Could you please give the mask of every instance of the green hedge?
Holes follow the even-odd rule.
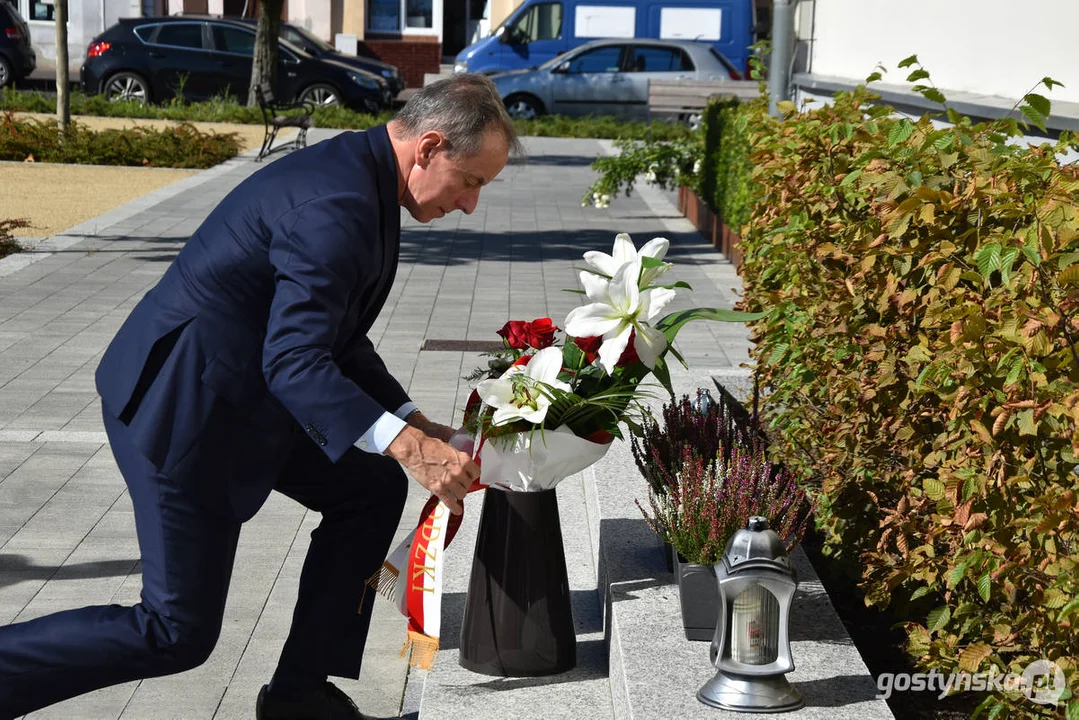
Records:
[[[741,104],[736,100],[711,100],[702,114],[703,153],[699,184],[699,195],[726,225],[736,232],[741,232],[751,213],[750,180],[753,168],[750,159],[749,125],[752,118],[761,114],[767,106],[767,98],[762,97]]]
[[[22,228],[29,227],[29,222],[23,219],[0,219],[0,258],[22,251],[23,248],[13,235],[13,231]]]
[[[241,147],[235,133],[218,134],[201,132],[188,123],[159,130],[143,127],[121,130],[92,131],[74,120],[65,131],[60,131],[53,121],[17,120],[11,112],[0,115],[0,160],[90,164],[182,168],[209,168],[237,155]]]
[[[99,95],[88,96],[75,90],[70,96],[70,110],[73,115],[83,115],[176,120],[190,122],[222,122],[252,124],[263,124],[260,109],[239,104],[233,97],[217,98],[204,102],[187,102],[176,100],[160,105],[144,104],[134,101],[109,101]],[[671,140],[689,137],[690,131],[683,126],[660,122],[651,123],[629,122],[611,117],[567,118],[559,116],[544,116],[533,120],[516,122],[520,135],[589,138],[618,138]],[[388,111],[375,115],[360,113],[341,107],[319,107],[314,114],[316,127],[360,130],[388,122],[394,114]],[[21,91],[5,88],[0,93],[0,111],[55,113],[55,97],[39,92]]]
[[[859,570],[867,601],[906,614],[909,651],[923,668],[949,673],[1002,670],[1019,674],[1032,662],[1047,657],[1064,669],[1069,687],[1079,689],[1079,479],[1076,474],[1079,439],[1079,168],[1059,162],[1058,153],[1079,148],[1071,134],[1040,148],[1013,141],[1023,133],[1014,119],[979,125],[950,112],[951,126],[937,127],[928,116],[912,121],[898,116],[864,88],[836,95],[833,104],[800,114],[787,102],[785,121],[771,120],[761,108],[744,118],[753,169],[751,213],[743,237],[745,310],[775,309],[769,319],[754,324],[756,375],[767,396],[763,409],[785,463],[812,486],[818,520],[833,558]],[[979,709],[990,717],[1079,718],[1079,701],[1037,706],[1015,688],[991,693]],[[1032,93],[1020,109],[1036,123],[1048,116],[1048,100]],[[928,98],[941,97],[932,86],[920,86]],[[919,67],[911,76],[916,81],[928,77]]]

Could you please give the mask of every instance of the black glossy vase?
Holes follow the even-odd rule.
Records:
[[[536,492],[509,492],[491,488],[486,490],[465,606],[460,645],[460,665],[477,673],[507,677],[530,677],[556,674],[572,669],[576,663],[576,645],[570,595],[555,490]]]

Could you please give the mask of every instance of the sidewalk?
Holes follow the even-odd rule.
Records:
[[[248,155],[169,186],[46,241],[35,253],[0,261],[0,623],[19,621],[78,605],[137,602],[140,582],[132,514],[124,486],[105,441],[92,376],[102,352],[139,297],[156,282],[191,232],[230,189],[260,167]],[[578,286],[575,269],[586,249],[610,250],[615,232],[631,232],[638,244],[660,234],[670,238],[677,277],[693,285],[692,305],[731,306],[739,279],[675,211],[669,194],[644,189],[604,210],[580,207],[580,198],[594,176],[588,165],[611,145],[600,141],[526,138],[530,162],[511,165],[484,192],[478,210],[471,216],[456,214],[426,226],[403,220],[400,266],[383,314],[370,333],[387,365],[429,416],[449,424],[458,422],[469,387],[461,378],[483,360],[475,353],[421,350],[425,340],[490,340],[506,320],[549,316],[560,322],[581,297],[561,290]],[[111,687],[32,714],[28,718],[155,720],[252,718],[255,695],[272,671],[288,627],[302,560],[318,516],[276,493],[242,531],[220,644],[206,665],[185,674]],[[572,584],[593,594],[579,618],[582,668],[590,679],[556,705],[520,705],[506,715],[488,700],[523,698],[504,691],[536,684],[474,676],[447,696],[443,681],[424,688],[425,673],[410,674],[398,654],[404,635],[402,619],[388,603],[378,601],[360,680],[339,682],[365,712],[377,717],[623,717],[614,712],[603,640],[603,611],[595,592],[600,549],[564,527]],[[679,377],[686,390],[712,370],[730,370],[749,357],[744,328],[697,322],[680,335],[680,348],[697,375]],[[450,556],[444,651],[433,673],[454,673],[453,607],[462,603],[480,502],[472,502]],[[414,483],[398,536],[414,523],[425,497]],[[581,475],[566,485],[566,492],[591,493]],[[609,516],[586,517],[581,507],[580,528]],[[332,132],[315,130],[309,135],[312,144]]]

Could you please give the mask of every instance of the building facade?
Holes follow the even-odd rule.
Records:
[[[501,22],[522,0],[285,0],[282,18],[349,52],[353,46],[359,54],[375,57],[399,67],[409,88],[422,86],[425,73],[438,73],[444,57],[451,58],[483,32]],[[257,0],[68,0],[69,54],[72,78],[76,78],[90,41],[120,18],[185,13],[257,17]],[[47,74],[55,70],[55,27],[52,0],[14,0],[30,26],[33,45],[38,55],[40,72]]]
[[[914,84],[904,81],[910,71],[897,68],[898,61],[914,54],[930,75],[931,81],[947,98],[973,104],[1011,106],[1047,75],[1064,84],[1049,92],[1043,87],[1036,90],[1062,109],[1079,102],[1079,67],[1068,50],[1079,22],[1079,3],[1074,0],[1036,0],[1024,3],[1007,0],[981,0],[976,3],[953,0],[803,0],[798,4],[797,27],[799,46],[795,79],[805,95],[814,95],[811,85],[858,84],[880,64],[886,68],[882,84],[908,89]]]

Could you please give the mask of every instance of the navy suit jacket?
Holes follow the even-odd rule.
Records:
[[[388,371],[366,335],[386,300],[396,271],[400,231],[396,162],[385,126],[360,133],[344,133],[273,162],[237,186],[198,228],[159,282],[134,308],[103,356],[95,378],[105,411],[119,419],[140,451],[170,480],[243,520],[251,516],[264,501],[295,442],[305,442],[301,429],[335,463],[382,415],[409,401],[406,393]]]

